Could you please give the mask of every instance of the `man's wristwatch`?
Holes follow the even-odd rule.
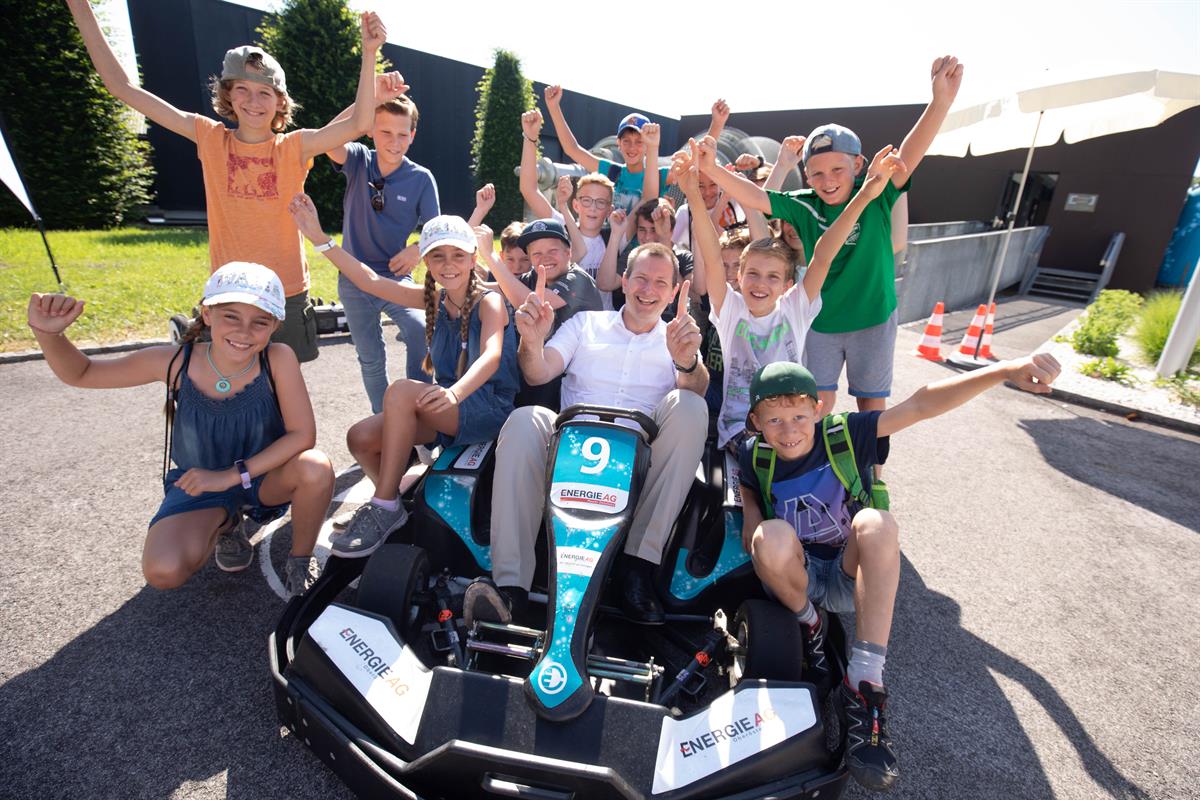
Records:
[[[243,460],[239,459],[234,461],[234,467],[240,475],[241,485],[244,489],[251,489],[251,476]]]
[[[337,246],[337,241],[333,238],[331,238],[323,244],[313,246],[314,252],[322,253],[331,249]]]
[[[685,368],[673,362],[673,365],[677,371],[687,374],[693,373],[699,367],[699,356],[698,351],[694,356],[693,364],[689,367]]]

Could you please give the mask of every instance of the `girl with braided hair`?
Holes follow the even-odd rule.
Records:
[[[342,557],[363,557],[374,551],[408,516],[399,498],[399,484],[416,444],[444,446],[493,440],[512,410],[519,383],[516,359],[517,340],[500,295],[484,289],[475,272],[476,239],[473,229],[461,217],[442,215],[428,221],[422,229],[418,248],[427,268],[424,289],[383,278],[343,250],[322,230],[315,207],[306,195],[298,194],[288,208],[299,229],[357,288],[399,305],[425,309],[428,352],[423,365],[434,381],[432,385],[405,379],[390,384],[385,395],[383,412],[356,423],[347,434],[348,447],[375,486],[374,498],[356,511],[344,530],[331,536],[331,552]]]

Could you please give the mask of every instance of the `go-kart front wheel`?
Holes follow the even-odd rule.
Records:
[[[738,644],[729,673],[731,687],[746,679],[767,679],[789,681],[802,681],[804,650],[799,623],[792,612],[775,602],[764,600],[747,600],[740,606],[734,621],[734,633]]]
[[[367,563],[363,570],[358,589],[357,600],[358,607],[381,615],[391,620],[400,636],[406,640],[411,640],[418,627],[419,607],[413,602],[416,593],[427,589],[429,574],[429,559],[422,548],[406,544],[386,544],[369,556]]]

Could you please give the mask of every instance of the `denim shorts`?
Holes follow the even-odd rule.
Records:
[[[810,601],[832,613],[846,613],[854,611],[854,599],[855,579],[847,575],[842,567],[845,550],[843,547],[833,559],[818,558],[806,552],[806,568],[808,576],[808,596]]]
[[[878,325],[852,332],[828,334],[810,330],[806,339],[804,363],[814,376],[819,391],[836,391],[844,364],[850,395],[861,398],[887,398],[891,393],[894,354],[897,331],[897,312],[893,311],[886,321]]]
[[[231,517],[240,512],[262,525],[281,516],[287,511],[289,504],[270,506],[261,505],[259,493],[265,475],[251,479],[251,489],[245,489],[239,484],[232,488],[218,492],[206,492],[194,497],[173,484],[184,474],[184,470],[176,468],[169,471],[164,481],[165,498],[147,527],[150,527],[163,518],[187,512],[211,508],[224,508]]]

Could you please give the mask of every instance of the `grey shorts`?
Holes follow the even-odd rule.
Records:
[[[897,313],[895,309],[886,321],[878,325],[852,332],[833,334],[824,334],[810,329],[806,341],[804,364],[812,372],[819,391],[837,391],[842,368],[845,364],[850,396],[861,398],[884,398],[890,396],[893,373],[894,350],[897,332]]]
[[[285,319],[271,338],[272,341],[287,344],[293,349],[301,363],[315,360],[319,354],[317,343],[318,339],[315,309],[309,299],[308,291],[288,297],[285,300]]]

